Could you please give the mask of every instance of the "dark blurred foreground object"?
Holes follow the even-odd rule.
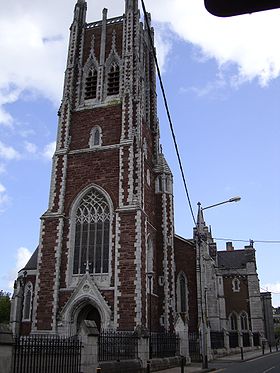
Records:
[[[227,17],[250,13],[267,10],[278,8],[280,7],[280,0],[204,0],[205,7],[207,11],[216,16],[223,17]]]

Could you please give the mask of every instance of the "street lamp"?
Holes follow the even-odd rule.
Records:
[[[198,204],[198,214],[196,226],[197,238],[197,244],[199,259],[199,279],[200,291],[199,289],[200,297],[201,319],[202,328],[201,333],[202,365],[202,369],[208,369],[208,365],[207,342],[207,320],[206,311],[207,307],[206,296],[207,289],[206,284],[202,284],[202,255],[201,250],[202,242],[204,234],[203,230],[204,224],[202,213],[204,210],[208,209],[228,203],[237,202],[241,201],[241,197],[237,196],[238,197],[233,197],[225,201],[221,202],[202,208],[200,201]],[[202,301],[204,297],[204,302]]]
[[[152,333],[152,279],[154,274],[151,270],[151,272],[148,272],[147,275],[149,283],[149,325],[148,323],[149,329],[149,359],[153,358],[152,357],[152,343],[151,339]]]

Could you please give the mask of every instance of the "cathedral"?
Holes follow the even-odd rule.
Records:
[[[259,301],[259,288],[253,247],[247,247],[243,254],[228,253],[219,255],[200,210],[193,239],[187,240],[174,234],[173,176],[161,148],[157,112],[156,73],[153,52],[154,31],[148,14],[148,25],[141,22],[137,0],[125,0],[125,14],[114,18],[107,18],[107,9],[103,9],[102,20],[90,23],[86,22],[87,4],[84,0],[77,0],[70,35],[62,102],[58,115],[58,127],[56,149],[53,159],[49,204],[46,212],[42,215],[38,247],[27,264],[18,274],[12,299],[11,324],[15,335],[43,334],[60,335],[74,335],[78,333],[83,320],[94,320],[99,330],[134,331],[137,327],[174,332],[179,319],[190,333],[199,331],[203,322],[207,331],[236,330],[238,325],[247,330],[263,333],[262,314]],[[235,304],[225,299],[237,299],[240,287],[248,301],[234,311]],[[229,270],[232,257],[237,265],[244,265],[238,272]],[[243,320],[242,326],[237,320]]]

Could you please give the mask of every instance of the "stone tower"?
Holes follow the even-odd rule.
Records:
[[[37,254],[36,276],[29,281],[34,289],[30,302],[30,317],[23,321],[33,333],[76,333],[83,319],[94,319],[99,328],[114,328],[120,330],[132,330],[138,325],[147,326],[150,300],[152,305],[152,326],[155,331],[161,328],[173,330],[175,316],[174,245],[172,175],[160,147],[157,111],[156,79],[152,48],[147,28],[141,23],[137,0],[125,0],[125,15],[114,18],[107,18],[107,9],[103,10],[102,20],[91,23],[86,22],[87,3],[83,0],[78,0],[75,6],[73,22],[70,29],[70,40],[62,103],[60,108],[56,151],[54,155],[49,203],[48,209],[41,219],[40,241]],[[151,284],[146,273],[152,273]]]

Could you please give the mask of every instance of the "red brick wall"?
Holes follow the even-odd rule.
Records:
[[[189,308],[189,332],[197,331],[198,327],[197,300],[197,291],[196,268],[196,255],[195,246],[176,237],[175,238],[175,252],[176,272],[176,276],[175,278],[177,282],[177,277],[180,272],[183,271],[187,277],[188,285],[189,296],[188,300]]]
[[[248,289],[248,282],[246,277],[244,278],[238,277],[238,278],[240,282],[240,292],[233,292],[232,289],[232,281],[235,277],[236,276],[232,276],[230,277],[225,277],[223,278],[224,284],[224,291],[226,303],[226,314],[227,318],[232,311],[239,313],[242,311],[246,311],[249,315],[250,314],[249,309],[249,304],[248,300],[249,298]]]

